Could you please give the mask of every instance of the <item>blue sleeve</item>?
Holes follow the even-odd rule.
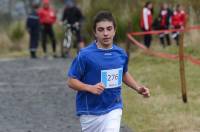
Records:
[[[86,62],[85,63],[84,57],[83,57],[79,55],[73,60],[73,61],[68,72],[68,77],[74,78],[80,80],[81,80],[84,74],[85,70],[85,66]]]

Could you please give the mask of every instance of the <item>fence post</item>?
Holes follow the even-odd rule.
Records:
[[[180,72],[181,86],[182,95],[182,99],[184,103],[187,103],[187,94],[186,85],[185,72],[184,57],[184,32],[180,32],[179,45],[179,60]]]

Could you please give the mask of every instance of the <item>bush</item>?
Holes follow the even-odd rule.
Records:
[[[19,22],[12,23],[9,28],[8,31],[8,35],[13,44],[13,45],[11,49],[12,50],[22,50],[21,40],[24,38],[26,30],[25,32],[25,24],[23,22],[17,21]]]
[[[9,51],[9,50],[12,45],[12,43],[8,37],[5,33],[0,33],[0,46],[1,52],[0,53],[3,54]]]
[[[9,36],[10,38],[13,42],[17,42],[21,40],[24,36],[25,35],[25,31],[24,24],[21,23],[23,22],[18,22],[20,21],[16,22],[12,24],[11,25],[8,32],[9,32]]]

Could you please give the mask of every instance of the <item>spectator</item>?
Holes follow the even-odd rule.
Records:
[[[57,57],[56,52],[56,41],[54,32],[53,27],[53,25],[56,21],[56,15],[54,11],[50,6],[49,0],[43,0],[42,6],[43,7],[38,10],[38,11],[40,19],[41,26],[42,38],[42,45],[43,51],[45,54],[46,57],[47,55],[47,37],[48,35],[51,41],[53,53],[54,58],[55,57]]]
[[[146,2],[146,3],[142,11],[142,17],[141,15],[140,25],[141,29],[145,32],[151,31],[152,30],[153,18],[153,6],[152,2]],[[152,39],[152,38],[151,34],[147,34],[145,35],[144,36],[144,43],[147,48],[150,48],[151,43]]]
[[[177,4],[179,5],[176,5],[175,11],[173,13],[171,23],[173,28],[176,29],[184,29],[184,28],[186,21],[186,14],[184,10],[182,9],[181,5]],[[176,31],[178,32],[173,32],[172,35],[172,39],[173,37],[176,41],[176,44],[179,45],[179,36],[180,32]]]
[[[158,18],[159,22],[159,24],[158,24],[160,28],[158,29],[162,30],[166,30],[169,29],[170,25],[170,23],[171,17],[173,13],[169,8],[167,3],[163,3],[160,10]],[[166,46],[165,42],[165,38],[168,46],[169,45],[171,44],[170,39],[169,33],[163,33],[159,34],[160,41],[164,48]]]
[[[69,1],[65,8],[63,14],[62,20],[63,22],[67,22],[70,26],[71,25],[70,27],[72,32],[75,32],[78,46],[75,45],[75,47],[79,48],[78,49],[78,50],[84,47],[84,44],[83,39],[81,35],[81,23],[83,19],[83,16],[80,9],[72,2],[70,3]],[[70,45],[65,49],[68,53],[69,51],[69,49],[71,45]]]
[[[30,57],[33,58],[37,58],[36,51],[38,46],[39,38],[40,30],[40,26],[39,17],[37,11],[38,6],[36,2],[35,4],[33,1],[32,6],[32,10],[30,14],[28,15],[26,23],[26,26],[30,36],[29,49],[30,53]]]

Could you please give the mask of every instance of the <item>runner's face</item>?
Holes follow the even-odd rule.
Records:
[[[113,22],[109,21],[101,21],[97,23],[96,22],[96,26],[95,33],[94,33],[98,43],[103,48],[110,48],[112,47],[113,39],[115,35],[115,31],[116,32],[114,27]]]

